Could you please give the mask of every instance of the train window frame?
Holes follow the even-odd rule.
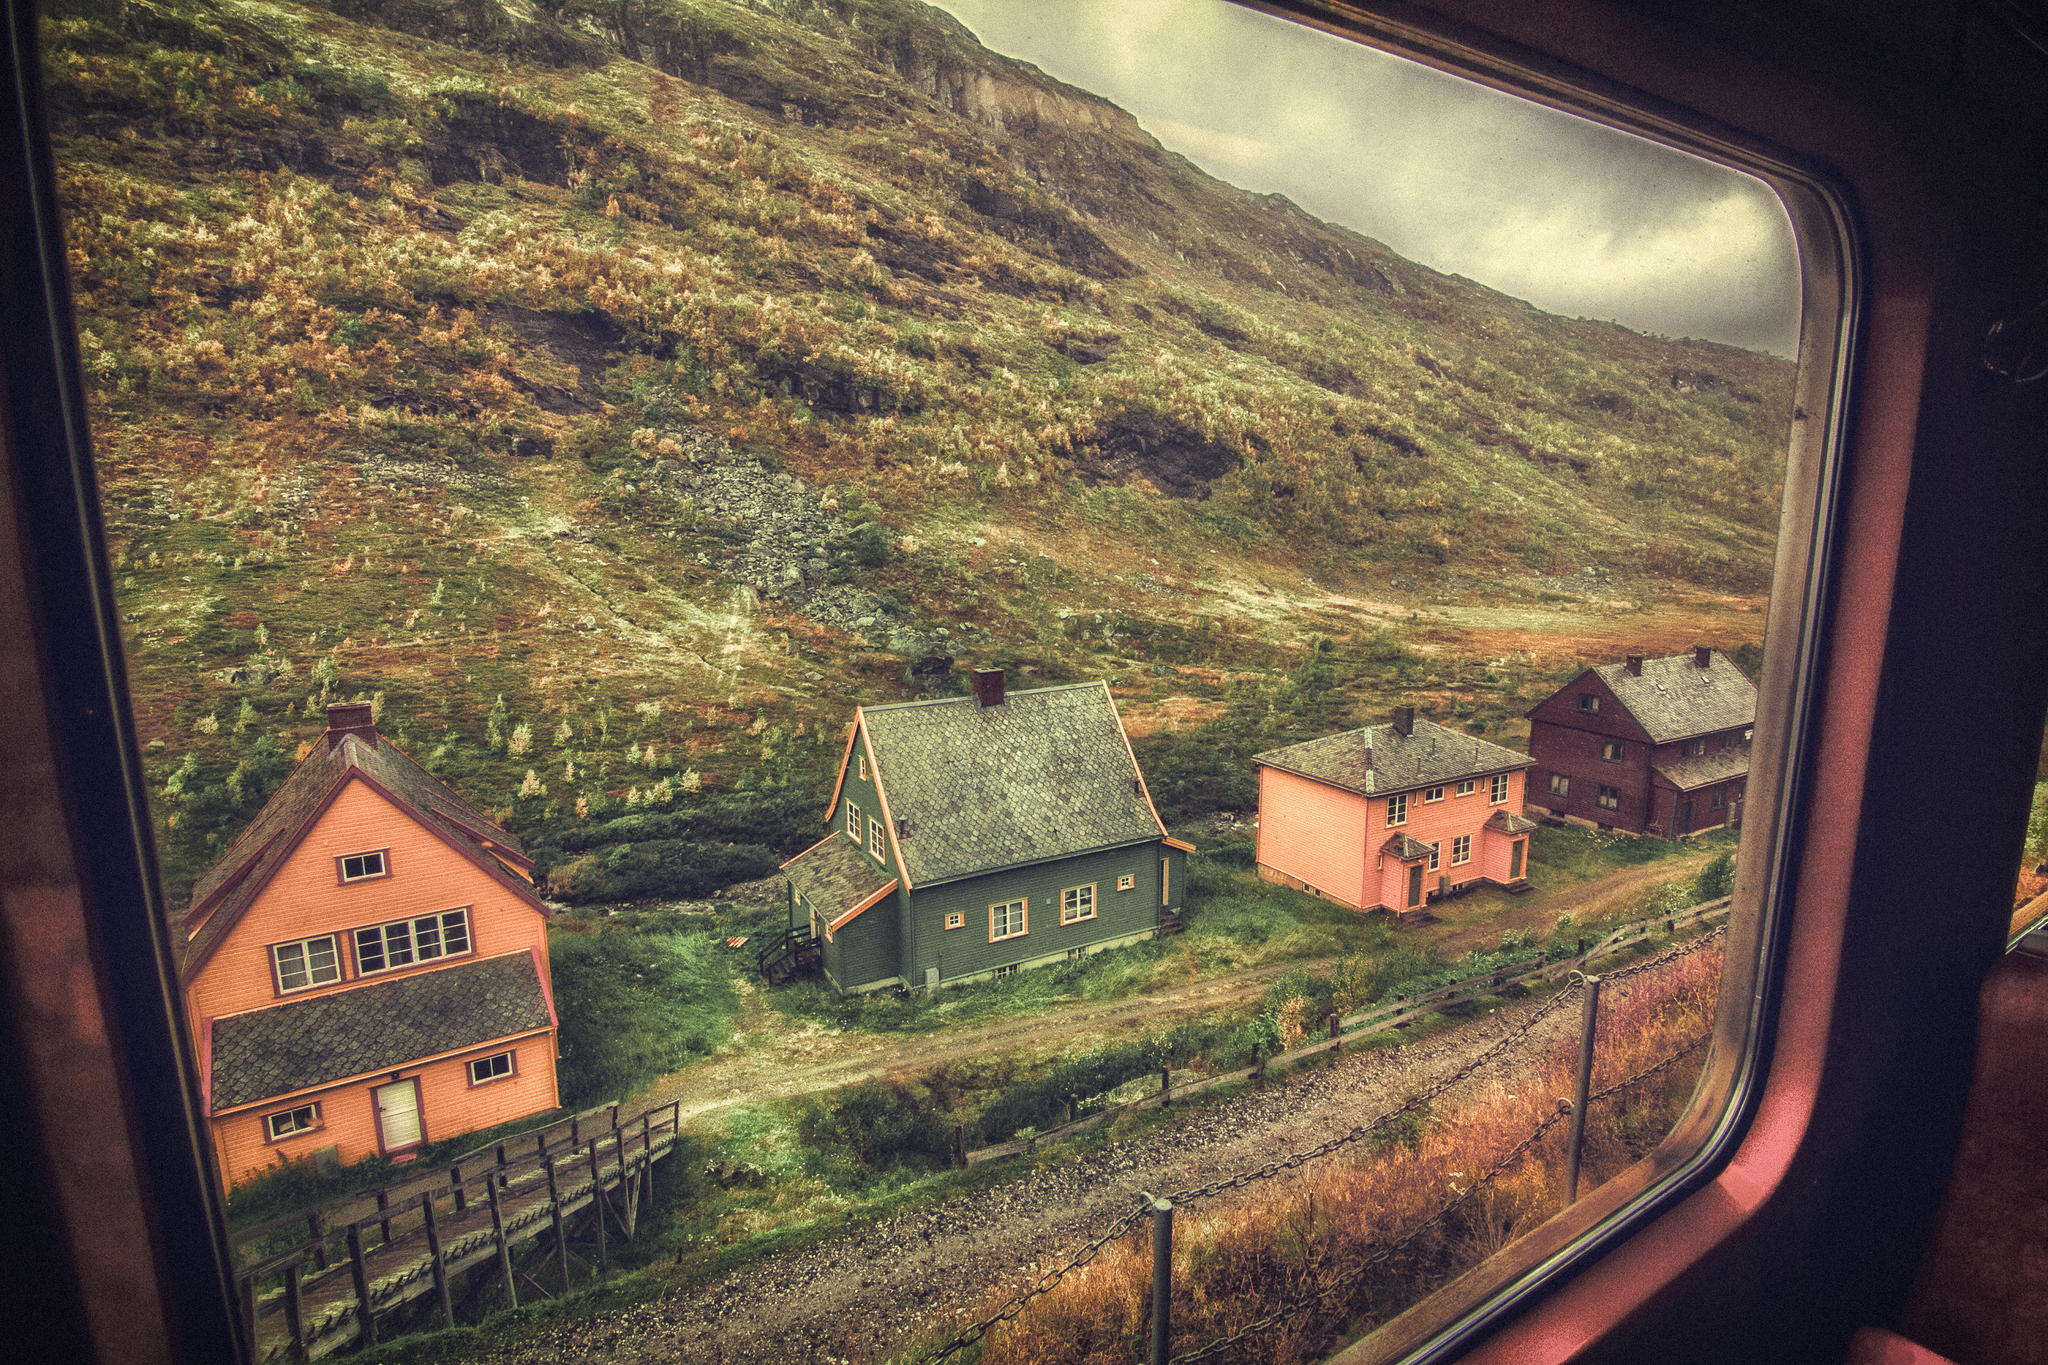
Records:
[[[1825,1033],[1844,949],[1849,891],[1824,884],[1861,856],[1862,807],[1840,828],[1814,830],[1804,817],[1813,788],[1878,758],[1870,729],[1899,719],[1879,708],[1879,673],[1893,644],[1884,631],[1912,581],[1889,576],[1901,559],[1922,369],[1955,305],[1942,300],[1918,309],[1895,284],[1857,356],[1865,319],[1862,188],[1885,205],[1878,218],[1910,219],[1910,193],[1883,182],[1893,152],[1871,152],[1830,170],[1828,153],[1874,137],[1869,125],[1843,133],[1813,111],[1875,109],[1869,88],[1804,98],[1816,59],[1774,76],[1759,46],[1730,48],[1740,79],[1732,96],[1707,90],[1714,64],[1653,20],[1595,0],[1565,0],[1534,17],[1480,0],[1444,0],[1427,15],[1398,7],[1367,16],[1335,0],[1253,5],[1697,152],[1702,140],[1731,160],[1769,167],[1809,255],[1801,285],[1816,304],[1801,339],[1802,500],[1813,534],[1790,545],[1783,531],[1749,794],[1752,835],[1738,870],[1730,958],[1734,1005],[1708,1065],[1728,1103],[1698,1106],[1686,1122],[1705,1139],[1692,1159],[1612,1182],[1511,1249],[1536,1263],[1503,1277],[1492,1260],[1336,1357],[1347,1364],[1376,1358],[1562,1361],[1623,1322],[1612,1275],[1566,1281],[1688,1200],[1687,1225],[1659,1236],[1635,1290],[1668,1286],[1773,1198],[1806,1138],[1813,1096],[1783,1092],[1739,1179],[1726,1179],[1766,1089],[1795,1093],[1810,1073],[1779,1080],[1782,1035]],[[0,671],[20,691],[12,714],[0,715],[0,744],[16,740],[55,797],[40,827],[69,841],[37,851],[56,888],[50,906],[75,939],[106,1040],[96,1061],[124,1086],[107,1148],[130,1156],[151,1208],[117,1211],[144,1234],[128,1248],[126,1289],[161,1309],[156,1318],[78,1259],[28,1276],[17,1287],[54,1289],[52,1324],[75,1302],[97,1332],[113,1312],[162,1329],[161,1348],[118,1356],[93,1337],[100,1359],[213,1359],[241,1335],[228,1292],[220,1205],[204,1163],[192,1058],[168,991],[168,955],[103,554],[44,128],[35,94],[34,14],[10,7],[11,109],[1,184],[30,208],[0,228],[0,300],[20,322],[0,335],[10,401],[0,408],[0,585],[28,588],[17,605],[0,592],[0,621],[34,646]],[[78,1171],[76,1154],[34,1167],[54,1174],[26,1196],[65,1208]],[[1778,983],[1795,964],[1817,987],[1796,1013],[1778,999]],[[39,1057],[11,1015],[4,1040],[18,1054]],[[0,796],[27,791],[21,776],[0,783]],[[1888,239],[1897,260],[1911,223]],[[1859,469],[1842,468],[1852,437]],[[1875,649],[1856,637],[1875,621]],[[1786,907],[1802,895],[1796,927]],[[1757,105],[1776,90],[1785,106]]]

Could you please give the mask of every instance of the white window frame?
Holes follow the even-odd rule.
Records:
[[[470,1086],[486,1085],[500,1080],[511,1079],[517,1075],[516,1056],[514,1051],[509,1050],[472,1060],[466,1065]],[[479,1076],[479,1067],[492,1067],[491,1074]],[[503,1070],[495,1070],[495,1064],[501,1061],[505,1064]]]
[[[1423,799],[1425,804],[1439,802],[1445,799],[1446,789],[1442,785],[1425,789]]]
[[[871,817],[868,821],[868,831],[867,848],[870,855],[879,861],[884,860],[884,831],[881,820]]]
[[[1428,850],[1427,871],[1436,872],[1440,870],[1441,862],[1441,840],[1428,843]]]
[[[313,1101],[264,1115],[263,1119],[265,1139],[269,1142],[279,1142],[319,1130],[324,1126],[321,1101]],[[278,1131],[279,1120],[292,1121],[292,1126],[282,1132]],[[307,1116],[303,1122],[295,1121],[301,1113]]]
[[[346,884],[384,878],[390,876],[389,849],[380,849],[337,857],[337,872],[339,883]],[[365,861],[371,859],[376,859],[375,869],[351,873],[348,866],[352,862]]]
[[[1463,779],[1456,784],[1455,795],[1461,797],[1468,796],[1475,793],[1477,784],[1476,779]]]
[[[338,934],[327,934],[270,945],[273,982],[278,994],[287,994],[339,982],[344,979]],[[285,981],[286,970],[282,955],[287,951],[298,949],[301,964],[298,970],[307,978],[294,985],[287,985]],[[323,942],[327,945],[328,967],[332,974],[316,979],[312,967],[311,946]]]
[[[1059,923],[1063,925],[1080,923],[1097,918],[1099,911],[1098,884],[1091,883],[1063,889],[1061,893]]]
[[[1451,866],[1457,866],[1468,864],[1472,857],[1471,851],[1472,837],[1469,833],[1452,837],[1451,846]]]
[[[862,842],[861,811],[850,799],[845,806],[844,833],[858,848]]]
[[[943,925],[945,930],[949,931],[963,928],[965,923],[965,913],[957,912],[947,912],[944,917]]]
[[[1029,897],[989,904],[989,941],[993,943],[1026,936],[1028,932]],[[998,914],[1002,915],[1002,922],[1006,924],[1010,921],[1013,907],[1015,912],[1015,921],[1018,927],[1008,932],[998,933]]]
[[[470,907],[464,906],[441,912],[359,927],[349,932],[359,977],[379,974],[425,963],[469,955],[476,950],[470,922]],[[365,965],[365,935],[378,935],[374,955],[380,960],[376,966]],[[453,949],[448,948],[449,928],[459,926],[462,947]],[[425,929],[431,929],[433,951],[423,953],[420,948]],[[394,944],[403,943],[404,961],[392,961]],[[403,931],[403,938],[393,931]]]
[[[1408,816],[1408,793],[1394,793],[1387,798],[1386,824],[1390,828],[1399,826],[1406,823]]]
[[[1117,891],[1121,892],[1134,890],[1136,881],[1135,874],[1125,873],[1118,876],[1116,886]]]
[[[1491,776],[1489,794],[1489,804],[1503,804],[1509,799],[1510,781],[1508,773],[1501,773]]]
[[[866,781],[869,775],[867,761],[864,754],[858,754],[857,759],[857,775],[860,780]]]

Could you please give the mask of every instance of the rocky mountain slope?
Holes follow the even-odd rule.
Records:
[[[1579,592],[1641,604],[1681,588],[1751,605],[1767,581],[1791,367],[1771,357],[1552,316],[1200,172],[1107,102],[982,48],[956,21],[914,0],[60,0],[46,26],[47,68],[113,550],[174,888],[219,848],[336,695],[379,697],[385,724],[425,761],[543,838],[597,816],[686,809],[705,789],[814,786],[852,703],[948,689],[962,663],[1016,667],[1024,681],[1110,676],[1141,731],[1241,722],[1234,744],[1309,713],[1330,724],[1407,695],[1496,728],[1565,657],[1430,641],[1408,613],[1420,602],[1543,603]]]

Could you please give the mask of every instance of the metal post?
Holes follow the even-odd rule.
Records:
[[[1148,1365],[1167,1365],[1171,1355],[1172,1225],[1174,1206],[1170,1200],[1148,1194],[1141,1195],[1152,1219],[1153,1274]]]
[[[1565,1188],[1565,1203],[1576,1201],[1580,1172],[1582,1143],[1585,1125],[1597,1027],[1601,978],[1596,975],[1582,975],[1584,991],[1579,1064],[1572,1109]]]
[[[433,1193],[431,1189],[422,1195],[421,1204],[424,1230],[429,1250],[430,1266],[434,1286],[445,1327],[453,1328],[456,1324],[448,1282],[445,1259],[438,1229]]]

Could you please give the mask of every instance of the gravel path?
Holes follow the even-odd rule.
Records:
[[[1536,1011],[1540,999],[1504,1006],[1458,1030],[1391,1049],[1356,1054],[1337,1064],[1206,1107],[1139,1139],[1102,1145],[1022,1180],[830,1238],[810,1248],[771,1258],[697,1289],[570,1323],[533,1328],[519,1343],[471,1358],[500,1365],[714,1362],[748,1365],[866,1359],[909,1341],[923,1324],[940,1317],[966,1321],[992,1286],[1022,1287],[1036,1263],[1053,1266],[1133,1204],[1140,1191],[1184,1188],[1262,1163],[1289,1150],[1313,1144],[1379,1114],[1423,1086],[1454,1071]],[[1535,1048],[1572,1032],[1574,1011],[1557,1010],[1532,1032],[1528,1045]],[[1473,1087],[1512,1072],[1519,1048],[1466,1083]]]

